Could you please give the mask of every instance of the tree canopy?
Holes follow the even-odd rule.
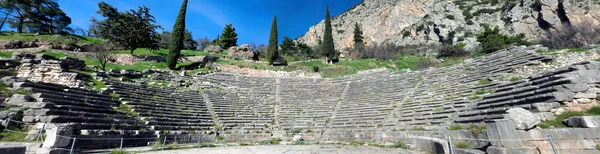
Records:
[[[67,26],[71,24],[71,18],[66,15],[66,13],[61,10],[59,4],[54,0],[2,0],[0,3],[0,8],[2,12],[6,13],[9,18],[8,23],[11,28],[16,28],[18,33],[26,32],[55,33],[59,33],[72,30]]]
[[[97,6],[101,9],[97,12],[107,19],[99,22],[98,28],[100,32],[100,37],[107,39],[114,44],[130,50],[133,55],[133,51],[138,48],[148,48],[152,50],[156,50],[160,48],[158,42],[159,38],[159,34],[155,31],[161,27],[155,24],[156,20],[150,13],[150,9],[144,6],[138,8],[138,10],[132,10],[125,12],[118,12],[118,10],[112,6],[104,2],[100,2]]]

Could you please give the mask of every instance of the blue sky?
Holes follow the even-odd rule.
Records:
[[[278,30],[280,43],[284,36],[295,38],[300,36],[306,32],[308,28],[324,19],[325,8],[326,4],[329,4],[331,16],[336,16],[350,8],[362,0],[189,0],[186,18],[186,27],[191,30],[194,38],[198,38],[207,36],[212,39],[222,32],[224,26],[229,23],[233,24],[238,34],[238,44],[241,44],[254,42],[258,44],[267,44],[273,15],[277,15],[278,21]],[[151,14],[155,16],[158,24],[162,26],[165,30],[171,30],[180,7],[182,0],[103,0],[122,11],[135,9],[139,6],[144,5],[151,9]],[[58,0],[62,10],[66,12],[72,19],[72,27],[80,27],[86,30],[89,26],[89,20],[91,16],[101,19],[101,16],[95,13],[98,8],[97,3],[102,0]]]

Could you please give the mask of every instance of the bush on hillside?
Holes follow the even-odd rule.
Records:
[[[352,51],[351,49],[350,57],[353,59],[365,59],[372,58],[380,60],[391,60],[395,59],[399,47],[394,44],[390,43],[384,43],[380,44],[376,43],[374,43],[368,46],[362,45],[357,45]]]
[[[600,28],[589,21],[585,21],[575,25],[564,25],[562,28],[552,32],[548,32],[546,39],[541,40],[541,44],[547,47],[556,49],[559,48],[579,48],[587,46],[594,44],[600,44]]]
[[[471,52],[467,51],[464,50],[464,48],[458,45],[443,45],[439,50],[438,58],[453,57],[461,57],[470,56],[471,54]]]
[[[431,67],[435,67],[439,65],[439,61],[435,60],[437,59],[429,58],[424,58],[417,61],[416,66],[417,69],[426,69]]]
[[[530,45],[528,44],[530,43],[525,40],[525,35],[523,34],[519,34],[516,36],[508,36],[500,33],[500,31],[498,27],[497,26],[493,28],[493,29],[488,26],[484,26],[484,32],[481,33],[477,35],[477,41],[480,42],[483,49],[483,52],[487,53],[491,53],[508,47],[512,45]]]

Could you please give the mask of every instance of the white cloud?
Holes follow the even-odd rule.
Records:
[[[217,6],[213,5],[200,1],[190,1],[190,5],[189,3],[188,6],[192,11],[200,14],[204,16],[214,24],[218,25],[219,26],[224,26],[224,25],[229,23],[228,19],[225,15]],[[185,17],[188,18],[190,17]]]

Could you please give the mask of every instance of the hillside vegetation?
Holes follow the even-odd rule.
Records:
[[[106,40],[98,38],[88,37],[69,34],[42,34],[38,36],[37,36],[33,33],[19,33],[9,32],[5,32],[0,34],[0,40],[15,40],[25,42],[30,42],[37,39],[42,42],[56,43],[69,44],[79,45],[86,44],[102,44],[107,42]]]

